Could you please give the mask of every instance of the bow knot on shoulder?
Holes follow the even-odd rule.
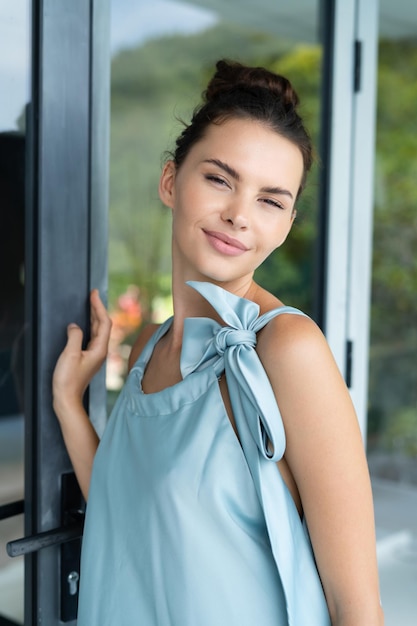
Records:
[[[253,348],[256,344],[256,334],[253,330],[237,329],[225,326],[227,327],[220,327],[215,334],[214,341],[216,352],[221,356],[223,355],[227,348],[243,344]]]
[[[257,342],[257,332],[273,317],[278,314],[275,309],[259,317],[259,306],[253,302],[238,297],[214,285],[207,283],[189,282],[188,284],[199,292],[212,305],[224,322],[223,326],[211,318],[186,318],[184,325],[184,333],[181,357],[181,372],[184,377],[200,369],[212,367],[218,377],[225,372],[230,399],[242,447],[247,451],[249,447],[255,446],[264,458],[276,462],[283,456],[285,449],[285,434],[275,395],[267,375],[255,349]]]

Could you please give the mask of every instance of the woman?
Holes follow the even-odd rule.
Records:
[[[100,444],[82,405],[83,393],[105,358],[111,322],[95,290],[91,294],[92,339],[83,352],[81,330],[73,324],[68,328],[68,342],[54,373],[54,406],[82,492],[88,501],[81,571],[79,625],[92,626],[141,624],[145,626],[296,625],[381,626],[371,489],[361,437],[350,397],[320,330],[308,317],[284,304],[253,281],[254,270],[287,238],[296,214],[295,206],[313,159],[310,139],[297,112],[298,98],[288,80],[264,70],[219,60],[200,107],[177,140],[175,152],[162,170],[159,189],[161,201],[172,210],[173,317],[160,327],[146,326],[133,347],[128,378]]]

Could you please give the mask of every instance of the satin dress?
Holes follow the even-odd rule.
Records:
[[[276,315],[303,313],[285,306],[259,316],[259,306],[209,283],[190,282],[212,305],[224,321],[224,326],[209,318],[189,318],[185,322],[181,362],[182,382],[156,393],[144,394],[141,385],[145,367],[158,340],[166,333],[173,319],[167,320],[151,338],[130,373],[110,417],[95,458],[89,494],[82,551],[78,626],[330,626],[330,619],[307,532],[276,464],[285,452],[285,431],[273,391],[255,349],[257,332]],[[217,379],[225,374],[238,434],[234,431],[224,406]]]

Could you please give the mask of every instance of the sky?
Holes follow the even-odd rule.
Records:
[[[0,0],[0,131],[17,129],[16,121],[29,97],[29,71],[30,53],[29,30],[29,2],[25,0]]]
[[[111,53],[114,54],[121,49],[135,46],[155,37],[174,34],[192,34],[206,29],[216,23],[217,19],[213,12],[174,0],[111,0]],[[17,120],[29,98],[30,90],[30,0],[0,0],[0,131],[17,130]]]
[[[111,50],[113,54],[122,48],[134,46],[145,41],[163,35],[180,34],[192,34],[203,30],[215,24],[217,20],[216,15],[211,11],[183,2],[172,0],[111,0]]]

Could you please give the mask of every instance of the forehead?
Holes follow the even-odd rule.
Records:
[[[303,173],[303,157],[298,146],[269,127],[259,122],[246,119],[232,118],[219,123],[213,123],[208,126],[204,136],[193,147],[189,155],[194,162],[202,162],[207,159],[219,159],[229,164],[241,174],[257,173],[266,177],[274,177],[283,176],[291,182],[293,180],[297,190]]]

